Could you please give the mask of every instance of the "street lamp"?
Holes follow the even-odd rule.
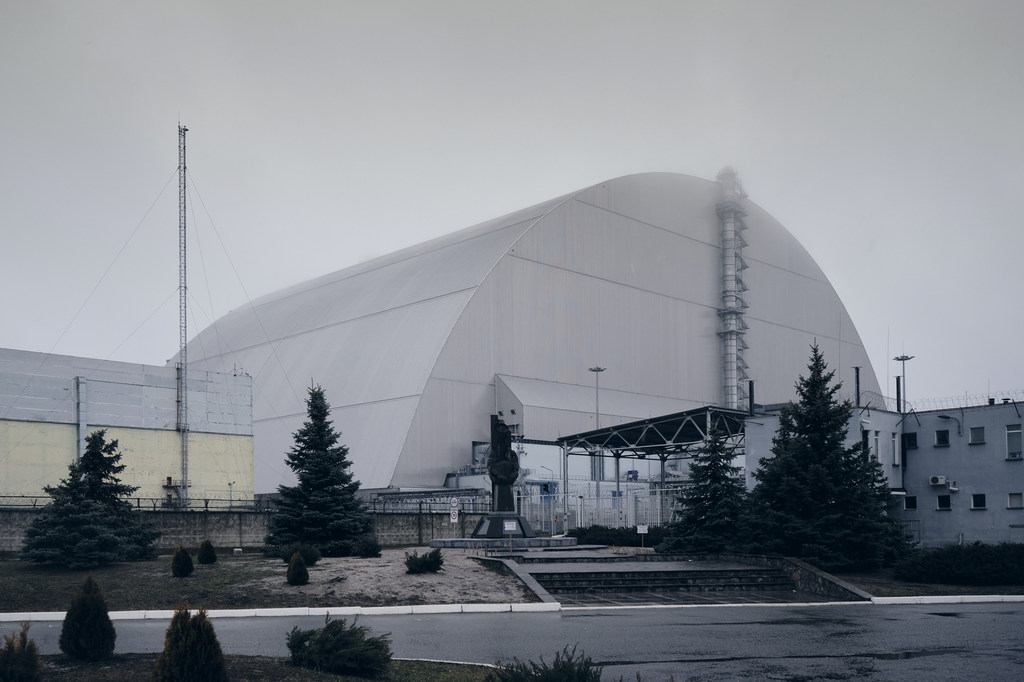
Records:
[[[956,421],[958,429],[958,436],[962,436],[962,428],[961,423],[959,419],[949,415],[941,414],[937,415],[939,419],[946,420],[952,420]]]
[[[893,358],[893,360],[901,362],[902,366],[902,377],[903,403],[904,407],[908,405],[907,397],[908,393],[907,391],[905,367],[906,362],[914,358],[916,356],[910,356],[903,354]],[[907,411],[906,409],[901,411]]]

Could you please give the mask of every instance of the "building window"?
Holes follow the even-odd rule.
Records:
[[[898,447],[897,440],[897,432],[892,432],[891,440],[892,450],[892,462],[893,466],[900,466],[900,451]]]
[[[917,500],[916,496],[906,496],[904,499],[904,509],[909,511],[910,510],[917,510]]]
[[[951,510],[951,495],[937,495],[937,510]]]
[[[985,494],[972,494],[971,499],[972,497],[971,508],[974,509],[986,509],[986,498]]]
[[[948,447],[950,443],[949,438],[949,429],[944,429],[942,430],[935,430],[935,447]]]
[[[979,427],[971,427],[969,433],[969,444],[981,444],[985,442],[985,428],[981,426]]]
[[[1006,426],[1007,459],[1012,459],[1017,460],[1022,459],[1022,441],[1021,424],[1011,424]]]
[[[1024,493],[1018,492],[1016,493],[1008,493],[1008,508],[1015,509],[1019,509],[1024,508]]]
[[[914,449],[918,448],[917,436],[916,432],[907,433],[905,432],[902,436],[903,446],[904,450]]]

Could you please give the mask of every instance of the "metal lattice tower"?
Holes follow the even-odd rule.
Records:
[[[748,378],[743,352],[747,347],[744,338],[748,326],[745,321],[746,303],[742,294],[747,290],[741,273],[748,267],[741,254],[746,243],[742,233],[747,229],[743,219],[746,215],[740,202],[745,196],[734,169],[724,168],[717,177],[722,189],[722,201],[715,205],[720,222],[722,262],[722,306],[717,310],[722,324],[719,335],[722,340],[723,380],[723,406],[730,409],[740,409],[748,399],[743,385]]]
[[[189,435],[187,397],[187,307],[186,208],[186,136],[187,128],[178,124],[179,162],[179,338],[178,385],[177,426],[180,436],[181,458],[181,481],[179,491],[180,504],[184,509],[189,507],[189,460],[188,445]]]

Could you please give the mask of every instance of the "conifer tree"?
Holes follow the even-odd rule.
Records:
[[[825,569],[869,569],[892,561],[908,549],[908,538],[888,512],[892,499],[886,478],[878,461],[868,456],[859,440],[854,445],[846,446],[848,427],[853,407],[850,401],[837,398],[842,383],[832,384],[835,371],[829,371],[819,348],[813,345],[807,377],[801,376],[796,384],[798,400],[781,409],[778,430],[773,440],[772,457],[764,460],[754,475],[758,483],[750,495],[745,529],[751,550],[801,558]]]
[[[90,574],[86,579],[74,598],[64,618],[59,639],[59,646],[62,652],[73,658],[88,660],[100,660],[112,656],[115,647],[116,633],[101,589]]]
[[[292,543],[304,543],[316,546],[324,556],[348,556],[357,541],[370,532],[370,519],[362,503],[356,496],[360,484],[351,473],[347,446],[338,444],[340,434],[334,430],[330,416],[330,407],[320,386],[310,387],[307,402],[307,421],[294,435],[294,444],[287,456],[287,464],[295,472],[298,482],[297,486],[279,486],[278,511],[270,518],[270,533],[265,540],[269,545],[282,546]]]
[[[700,552],[717,553],[735,549],[746,490],[740,475],[741,469],[733,465],[735,453],[727,447],[725,438],[720,432],[712,431],[703,445],[690,460],[690,485],[681,492],[678,499],[680,506],[676,521],[669,526],[666,538],[656,549],[660,552]]]
[[[223,682],[227,680],[226,669],[223,654],[212,623],[208,620],[206,610],[201,608],[196,614],[191,615],[187,602],[176,609],[165,635],[165,644],[150,678],[155,682],[177,682],[185,680],[192,682]]]
[[[139,520],[126,498],[139,488],[122,483],[118,476],[124,469],[116,439],[106,443],[104,430],[98,430],[87,436],[85,452],[79,460],[69,465],[68,477],[55,486],[43,487],[52,499],[26,529],[22,557],[31,561],[60,563],[73,568],[93,568],[110,562],[142,560],[151,556],[153,542],[160,533]]]

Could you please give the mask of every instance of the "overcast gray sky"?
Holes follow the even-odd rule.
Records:
[[[974,0],[515,2],[61,2],[6,0],[0,4],[0,107],[2,242],[0,346],[162,365],[178,349],[177,121],[189,126],[191,334],[251,298],[614,177],[644,171],[682,172],[711,179],[725,164],[736,167],[751,199],[775,216],[801,241],[829,277],[856,323],[880,380],[892,394],[893,354],[915,355],[907,367],[910,400],[1024,389],[1022,291],[1024,151],[1023,2]]]

